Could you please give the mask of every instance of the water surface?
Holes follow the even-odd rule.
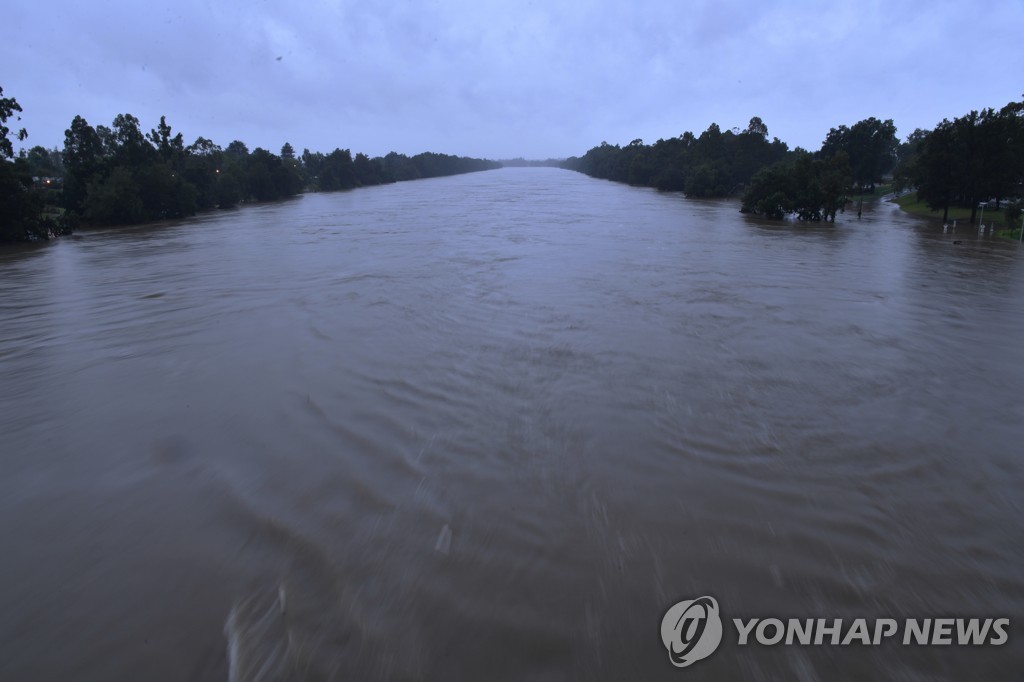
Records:
[[[773,225],[745,218],[731,201],[694,201],[551,169],[506,169],[297,199],[203,216],[180,224],[84,233],[41,248],[0,253],[0,678],[15,680],[208,680],[253,679],[261,666],[268,679],[682,679],[1012,679],[1024,669],[1016,619],[1004,647],[737,647],[729,629],[720,650],[688,672],[672,668],[659,636],[660,618],[675,601],[713,594],[727,617],[1024,616],[1021,443],[1024,429],[1024,255],[1016,246],[969,232],[953,237],[884,203],[830,226]]]

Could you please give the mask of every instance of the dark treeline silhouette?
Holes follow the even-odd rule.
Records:
[[[558,165],[600,178],[705,197],[741,196],[743,212],[775,219],[793,215],[807,221],[833,220],[855,193],[870,193],[890,173],[897,190],[913,189],[930,208],[943,211],[944,222],[951,206],[970,207],[972,223],[980,201],[1014,199],[1012,215],[1019,214],[1024,176],[1024,102],[1012,102],[997,111],[990,108],[938,123],[934,130],[916,130],[899,144],[893,121],[872,118],[832,128],[818,151],[792,150],[776,137],[769,141],[767,126],[755,116],[744,130],[723,131],[714,123],[698,137],[689,132],[647,146],[639,138],[623,147],[606,143],[562,162],[513,159],[503,165]],[[7,124],[22,108],[0,90],[0,241],[34,241],[70,231],[80,219],[92,224],[124,224],[191,215],[200,210],[290,197],[304,190],[329,191],[497,168],[498,162],[430,153],[410,157],[394,152],[375,158],[338,148],[328,154],[306,150],[299,157],[287,142],[278,155],[234,140],[224,149],[202,136],[189,145],[162,119],[147,135],[136,118],[126,113],[116,117],[111,126],[92,126],[77,115],[66,132],[63,150],[34,147],[15,156],[10,136],[25,139],[26,131],[12,131]]]
[[[371,158],[358,152],[354,159],[348,149],[337,149],[329,154],[311,153],[308,149],[303,152],[300,165],[302,176],[311,190],[330,191],[393,182],[445,176],[498,168],[501,164],[486,160],[427,152],[410,157],[394,152],[382,157]],[[291,147],[286,144],[282,154]]]
[[[393,152],[377,159],[341,148],[327,154],[305,152],[298,158],[290,144],[285,143],[279,155],[258,147],[252,151],[237,139],[224,148],[201,136],[188,146],[162,116],[157,127],[145,134],[138,119],[129,114],[118,115],[110,126],[93,126],[77,115],[66,132],[63,151],[35,147],[14,157],[6,121],[22,109],[13,98],[0,99],[0,163],[0,241],[37,241],[68,232],[80,221],[94,225],[118,225],[189,216],[201,210],[232,207],[245,202],[279,200],[306,190],[329,191],[498,168],[500,163],[428,152],[411,157]]]
[[[8,138],[13,133],[19,141],[27,138],[27,133],[23,128],[15,132],[7,125],[10,119],[20,120],[18,113],[23,110],[14,98],[2,96],[4,91],[0,87],[0,242],[46,239],[52,234],[60,234],[70,231],[70,226],[59,217],[45,210],[47,205],[56,201],[59,183],[53,179],[60,172],[60,154],[52,155],[44,149],[36,148],[15,158],[12,141]],[[34,178],[37,172],[47,174],[45,178],[37,183]]]
[[[899,157],[900,146],[893,121],[869,117],[850,126],[842,125],[830,129],[819,151],[812,153],[798,148],[781,160],[757,172],[743,192],[741,211],[773,219],[782,219],[791,214],[804,221],[835,221],[837,213],[844,210],[852,193],[873,194],[878,183],[891,172]]]
[[[837,213],[847,204],[851,181],[851,174],[848,154],[841,151],[832,156],[814,155],[798,148],[792,155],[755,173],[743,194],[741,208],[742,212],[780,220],[791,214],[804,221],[834,221]]]
[[[916,188],[918,197],[934,210],[942,210],[944,223],[948,218],[949,207],[955,206],[971,208],[970,222],[974,224],[979,203],[994,200],[998,209],[1003,200],[1010,198],[1017,199],[1014,213],[1018,214],[1024,176],[1024,102],[1010,102],[998,111],[990,108],[978,112],[974,111],[952,120],[944,119],[932,131],[915,130],[901,149],[900,161],[894,173],[894,180],[899,188]]]
[[[1020,197],[1024,180],[1024,102],[1013,102],[998,110],[988,109],[938,124],[933,131],[916,130],[901,145],[892,120],[865,119],[850,126],[841,125],[830,130],[819,151],[792,150],[776,137],[769,143],[767,128],[759,117],[752,118],[746,129],[722,132],[715,123],[697,138],[691,133],[645,146],[639,138],[623,148],[604,143],[589,150],[583,157],[568,159],[562,166],[596,177],[666,190],[682,191],[693,197],[742,196],[741,211],[779,220],[791,215],[807,221],[835,220],[836,213],[843,210],[853,194],[874,194],[876,185],[891,174],[897,189],[915,189],[922,200],[945,216],[952,205],[972,208],[971,223],[980,201]]]
[[[882,122],[872,118],[848,127],[833,128],[819,152],[813,154],[799,148],[790,152],[787,144],[776,138],[769,141],[767,127],[759,117],[753,117],[745,130],[734,129],[724,132],[714,123],[698,137],[687,131],[679,137],[646,145],[638,139],[623,147],[603,144],[588,151],[582,158],[570,158],[563,166],[597,177],[665,190],[685,192],[688,196],[704,198],[732,196],[743,193],[742,211],[780,220],[791,214],[802,220],[832,220],[845,205],[853,183],[863,191],[873,191],[875,183],[895,164],[897,143],[893,121]]]
[[[604,143],[591,149],[582,156],[569,158],[562,166],[594,177],[665,190],[680,191],[695,197],[720,197],[732,194],[749,182],[754,173],[761,168],[785,157],[789,147],[776,138],[769,141],[767,128],[760,118],[753,117],[745,130],[721,131],[717,124],[713,124],[697,138],[690,131],[669,140],[661,139],[650,146],[637,138],[624,147]]]
[[[542,160],[536,159],[525,159],[521,157],[511,159],[503,159],[498,162],[504,167],[554,167],[559,168],[563,167],[566,161],[565,159],[558,159],[550,158]]]

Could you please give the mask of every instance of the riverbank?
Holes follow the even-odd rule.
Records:
[[[65,231],[51,231],[47,238],[5,241],[0,238],[0,250],[9,250],[14,247],[42,245],[76,233],[147,228],[159,228],[189,220],[202,216],[223,212],[239,210],[247,207],[281,203],[296,200],[307,195],[326,194],[364,189],[420,180],[434,179],[498,169],[499,168],[487,168],[479,170],[471,170],[445,174],[386,181],[374,184],[328,190],[319,190],[306,188],[294,194],[266,200],[244,200],[230,206],[201,208],[187,215],[171,218],[162,218],[126,223],[111,223],[86,220],[75,216],[73,226]],[[54,206],[46,206],[43,213],[43,218],[64,217],[66,213],[65,209]]]
[[[902,210],[908,213],[941,220],[943,211],[931,209],[925,202],[918,199],[914,191],[892,199]],[[996,209],[986,207],[983,215],[979,210],[978,217],[983,220],[986,226],[1004,230],[1007,228],[1007,221],[1003,207]],[[948,213],[948,219],[951,225],[954,220],[960,223],[967,223],[971,216],[971,209],[966,207],[950,206]]]
[[[1022,230],[1024,228],[1018,227],[1019,228],[1001,230],[997,232],[998,236],[1014,241],[1022,241]]]

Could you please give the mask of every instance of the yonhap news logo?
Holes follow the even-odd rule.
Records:
[[[679,602],[668,610],[662,620],[661,628],[662,640],[669,653],[672,664],[678,667],[686,667],[697,661],[705,658],[715,651],[722,640],[722,625],[717,601],[708,595],[697,599]]]
[[[901,620],[890,618],[867,619],[817,618],[769,618],[734,618],[735,642],[738,646],[824,646],[876,646],[888,641],[910,646],[1003,646],[1009,641],[1010,618],[908,618]],[[722,642],[724,629],[717,601],[710,595],[682,601],[671,606],[662,618],[661,637],[672,664],[683,669],[711,655]]]

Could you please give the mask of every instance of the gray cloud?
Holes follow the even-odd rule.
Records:
[[[575,155],[604,140],[617,143],[703,131],[713,120],[723,128],[742,127],[755,114],[791,146],[817,147],[830,127],[872,116],[895,119],[901,135],[976,108],[1001,105],[1021,97],[1024,60],[1017,33],[1024,24],[1024,4],[1017,1],[827,3],[799,0],[769,4],[728,0],[692,2],[482,2],[327,2],[304,5],[271,1],[249,3],[182,0],[172,5],[136,3],[21,3],[8,9],[8,31],[0,50],[5,69],[0,85],[23,105],[30,144],[61,145],[64,130],[78,113],[94,124],[108,124],[117,113],[131,112],[149,129],[163,115],[190,140],[202,134],[224,145],[236,138],[277,151],[284,142],[327,152],[337,146],[375,154],[429,150],[489,157]]]

